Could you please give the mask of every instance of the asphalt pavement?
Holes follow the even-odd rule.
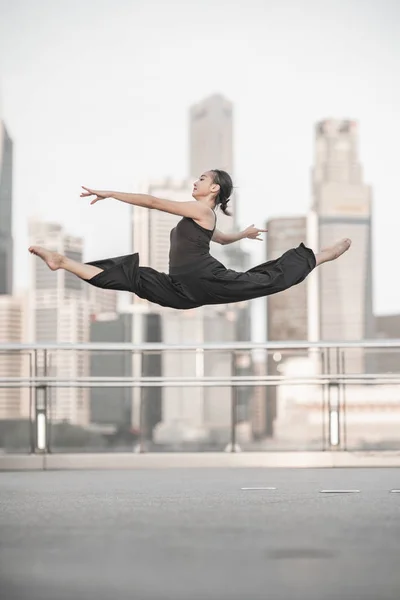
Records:
[[[0,598],[6,600],[363,600],[400,600],[400,494],[392,491],[400,488],[400,469],[252,469],[176,469],[101,471],[0,472]]]

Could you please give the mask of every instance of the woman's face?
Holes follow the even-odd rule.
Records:
[[[217,193],[219,189],[219,185],[214,183],[213,172],[207,171],[200,176],[198,180],[194,184],[193,189],[192,196],[197,200],[210,196],[212,194]]]

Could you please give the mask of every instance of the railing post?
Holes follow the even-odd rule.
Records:
[[[35,454],[36,444],[35,438],[36,439],[34,427],[35,423],[34,410],[34,391],[32,385],[29,385],[29,431],[30,453]],[[35,375],[33,361],[32,353],[28,351],[29,365],[29,376],[32,377]],[[36,350],[34,350],[33,354],[35,361],[36,366]]]
[[[325,421],[328,413],[329,416],[329,411],[327,410],[328,402],[328,383],[321,383],[322,401],[322,448],[324,452],[326,449],[327,436],[326,435]],[[322,375],[328,374],[328,370],[327,366],[328,362],[327,357],[327,353],[325,347],[322,350],[321,362],[322,368]]]
[[[339,448],[340,444],[340,413],[339,390],[339,383],[335,381],[330,381],[328,385],[329,397],[329,443],[331,448]]]
[[[131,390],[131,427],[139,429],[139,436],[137,444],[135,448],[138,453],[145,453],[144,434],[143,430],[145,419],[143,401],[143,386],[135,386],[130,388]],[[142,355],[143,351],[137,351],[134,349],[132,353],[132,375],[141,378],[143,371],[143,359]]]
[[[43,453],[47,452],[48,445],[47,414],[47,403],[48,385],[36,385],[35,390],[35,447],[34,449],[35,453]],[[43,350],[43,357],[44,363],[43,368],[44,376],[47,376],[47,350]],[[35,377],[38,377],[38,359],[37,352],[35,349]]]
[[[339,381],[331,379],[327,384],[328,406],[328,436],[330,449],[339,449],[341,440],[340,429],[340,395],[341,391]],[[340,364],[338,348],[327,348],[327,374],[331,375],[340,376]],[[332,356],[331,358],[331,350],[333,351]]]
[[[140,394],[139,407],[139,453],[146,453],[146,425],[145,412],[146,408],[144,404],[143,393],[143,387],[138,388]]]
[[[231,439],[230,441],[231,445],[230,449],[232,453],[236,453],[236,435],[237,413],[237,399],[236,386],[232,384],[231,389]],[[236,355],[233,349],[231,357],[231,371],[233,377],[236,373]]]
[[[346,385],[344,381],[342,381],[341,386],[342,393],[343,411],[343,450],[347,451],[347,414],[346,391]],[[344,350],[340,349],[340,371],[342,375],[345,375],[346,370],[345,355]]]

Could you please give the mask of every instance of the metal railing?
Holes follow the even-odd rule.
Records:
[[[349,353],[356,350],[363,365],[369,353],[381,353],[388,350],[400,352],[400,340],[368,340],[360,342],[310,342],[222,343],[169,345],[161,343],[131,344],[127,343],[49,344],[0,344],[0,355],[15,355],[28,357],[24,374],[19,376],[0,375],[0,389],[28,388],[29,393],[30,451],[34,453],[45,453],[51,451],[49,444],[49,423],[51,419],[49,396],[51,390],[65,388],[132,388],[140,392],[146,388],[230,388],[231,394],[229,450],[234,453],[237,449],[238,395],[240,390],[257,387],[278,389],[284,386],[317,386],[321,394],[321,433],[322,449],[347,449],[348,402],[347,397],[350,386],[399,386],[399,408],[400,404],[400,359],[396,372],[380,372],[372,367],[362,372],[351,372],[346,363]],[[100,353],[126,352],[141,359],[147,355],[162,355],[166,353],[182,353],[186,356],[194,355],[195,373],[165,376],[144,374],[140,359],[132,375],[93,375],[70,373],[66,375],[52,375],[55,352]],[[277,374],[269,363],[281,362],[282,354],[292,358],[298,356],[316,359],[319,371],[311,374],[291,373]],[[229,372],[217,376],[205,375],[204,361],[207,353],[228,353],[231,360]],[[238,367],[239,359],[244,356],[253,358],[255,353],[265,353],[265,374],[254,374],[252,368],[243,373]],[[143,427],[144,401],[140,396],[138,444],[139,451],[144,452],[146,447]]]

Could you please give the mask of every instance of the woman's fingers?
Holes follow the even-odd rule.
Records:
[[[87,197],[95,194],[94,190],[91,189],[84,186],[81,186],[83,190],[85,190],[86,191],[81,193],[81,197]]]
[[[254,235],[253,234],[257,235],[268,231],[267,229],[263,229],[257,228],[253,225],[249,225],[251,226],[247,227],[247,231],[248,231],[250,235]]]
[[[259,241],[263,241],[264,240],[260,237],[260,233],[259,232],[255,232],[250,234],[247,236],[249,239],[254,239]]]
[[[85,189],[85,192],[81,192],[80,197],[86,197],[95,196],[95,198],[92,198],[90,203],[91,205],[99,201],[100,200],[104,199],[104,198],[99,191],[88,188],[84,186],[81,186],[84,191]]]

